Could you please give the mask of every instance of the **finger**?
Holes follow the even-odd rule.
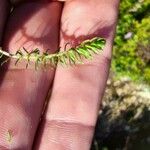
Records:
[[[61,150],[65,149],[74,150],[80,150],[78,149],[86,150],[90,149],[94,128],[98,112],[100,101],[102,97],[108,75],[110,63],[112,46],[117,16],[118,5],[119,1],[101,0],[102,1],[96,0],[74,0],[66,2],[64,9],[62,17],[61,36],[61,48],[68,42],[72,43],[75,45],[85,39],[90,38],[97,36],[101,36],[106,38],[106,44],[105,48],[101,54],[94,57],[93,61],[87,61],[84,65],[80,65],[72,67],[64,68],[58,66],[55,77],[50,103],[49,103],[45,117],[41,126],[41,133],[37,142],[37,144],[40,143],[37,149],[43,150],[54,149]]]
[[[6,21],[7,18],[9,13],[9,7],[10,9],[8,1],[4,0],[6,1],[0,0],[0,45],[1,43],[2,37],[4,29],[4,28]]]
[[[52,82],[54,74],[54,70],[43,70],[39,68],[37,71],[31,65],[30,69],[25,69],[21,62],[15,67],[11,62],[8,67],[7,70],[1,69],[0,74],[5,73],[1,81],[0,88],[0,145],[8,149],[14,149],[27,150],[31,149],[33,140],[38,124],[42,110],[45,99]],[[58,49],[59,36],[58,38],[59,26],[59,22],[61,11],[61,4],[54,2],[52,3],[46,2],[44,3],[27,3],[23,5],[18,6],[12,13],[8,23],[4,40],[3,48],[8,50],[13,53],[20,48],[25,47],[29,51],[35,48],[40,48],[41,52],[48,49],[51,49],[50,53]]]

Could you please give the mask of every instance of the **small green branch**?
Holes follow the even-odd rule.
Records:
[[[39,49],[38,48],[33,50],[30,52],[29,52],[24,48],[21,50],[19,50],[14,54],[9,53],[0,49],[0,57],[1,59],[4,55],[7,58],[2,64],[6,62],[10,59],[16,59],[16,65],[19,61],[23,60],[25,60],[27,61],[27,65],[26,66],[27,68],[30,62],[35,62],[36,69],[40,63],[45,65],[49,64],[53,66],[56,66],[57,64],[58,63],[62,65],[66,65],[69,64],[71,65],[84,62],[83,61],[83,59],[88,59],[92,58],[92,55],[93,53],[98,54],[100,50],[101,50],[104,48],[105,44],[105,40],[101,38],[97,37],[94,38],[90,40],[87,40],[83,42],[78,46],[74,48],[70,48],[69,50],[55,53],[54,54],[50,54],[47,52],[45,52],[41,54]]]

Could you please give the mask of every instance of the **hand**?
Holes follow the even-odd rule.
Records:
[[[49,0],[41,0],[33,2],[29,2],[18,4],[8,19],[9,5],[6,1],[0,1],[0,18],[1,22],[0,27],[0,34],[4,31],[2,40],[3,49],[8,50],[13,53],[20,48],[24,47],[30,51],[34,48],[38,48],[43,51],[49,49],[50,54],[58,50],[59,46],[63,48],[65,44],[69,42],[75,45],[86,39],[98,36],[106,38],[107,43],[103,52],[99,55],[95,56],[92,61],[86,61],[84,65],[65,68],[58,66],[56,70],[48,70],[44,71],[40,68],[37,72],[32,68],[32,64],[29,69],[24,69],[24,64],[20,64],[16,67],[11,63],[8,64],[7,69],[1,69],[0,84],[0,149],[11,149],[28,150],[32,148],[35,149],[48,150],[52,149],[59,150],[65,149],[72,150],[86,150],[90,149],[92,139],[97,116],[99,108],[100,101],[104,92],[106,82],[108,75],[111,57],[111,53],[116,24],[119,0],[112,1],[108,0],[69,0],[65,2],[52,2]],[[8,20],[7,25],[4,29],[4,21]],[[46,111],[42,114],[45,104],[46,106]],[[43,114],[41,118],[39,117]]]

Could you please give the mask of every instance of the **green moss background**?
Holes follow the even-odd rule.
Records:
[[[117,77],[124,76],[128,76],[132,78],[134,80],[139,82],[140,81],[150,84],[150,31],[150,1],[148,0],[122,0],[120,6],[120,11],[119,20],[117,28],[117,34],[115,40],[113,55],[112,69],[116,74]]]
[[[118,23],[116,36],[114,44],[113,57],[111,69],[110,76],[108,80],[106,90],[99,114],[99,118],[98,119],[92,146],[91,150],[150,150],[150,0],[122,0],[120,6],[120,10],[119,19]]]

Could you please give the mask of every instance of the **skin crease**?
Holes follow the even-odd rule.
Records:
[[[45,73],[43,70],[35,71],[31,65],[31,69],[23,69],[22,64],[14,69],[11,63],[7,66],[7,70],[3,69],[0,69],[0,118],[0,139],[0,150],[9,149],[13,149],[30,150],[32,145],[34,150],[47,150],[51,149],[62,150],[86,150],[90,149],[92,139],[98,111],[99,109],[100,99],[102,98],[109,70],[113,40],[117,18],[119,0],[112,1],[110,0],[67,0],[62,7],[62,2],[52,2],[49,0],[34,0],[34,2],[22,3],[12,3],[17,6],[9,18],[3,39],[3,45],[4,49],[8,49],[12,52],[17,49],[23,46],[30,50],[33,48],[37,47],[43,50],[49,48],[53,50],[57,50],[59,46],[63,47],[68,41],[75,45],[88,38],[91,38],[95,36],[101,36],[105,38],[107,42],[104,50],[100,55],[96,55],[92,61],[85,61],[85,65],[63,68],[58,66],[56,70],[50,101],[47,106],[47,109],[36,132],[45,98],[52,82],[54,77],[54,70],[47,70]],[[12,135],[12,140],[9,144],[7,136],[9,130]],[[0,20],[6,21],[7,13],[0,15]],[[2,33],[4,25],[0,25],[0,33]],[[0,12],[9,12],[7,10],[3,11],[0,7]],[[9,5],[4,2],[0,2],[4,5]],[[61,19],[61,26],[59,27],[60,17]],[[59,40],[59,32],[60,34],[60,43]]]

